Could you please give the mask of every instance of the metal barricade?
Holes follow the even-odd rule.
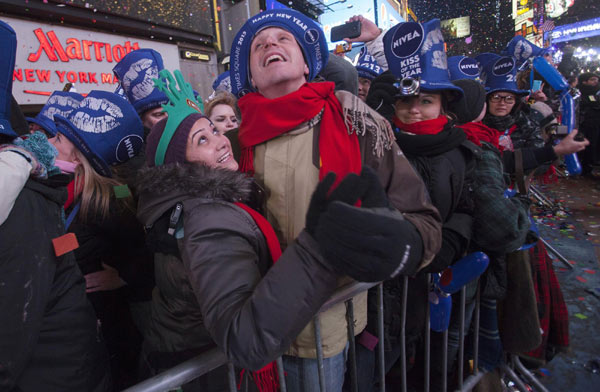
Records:
[[[368,290],[376,285],[377,305],[377,332],[378,336],[377,355],[379,387],[378,391],[385,392],[385,372],[386,368],[384,348],[383,301],[383,283],[353,283],[337,290],[333,295],[321,308],[319,313],[314,317],[315,339],[321,392],[326,392],[322,350],[319,314],[342,302],[346,304],[349,346],[348,367],[350,375],[351,392],[358,391],[354,320],[353,297]],[[480,302],[480,291],[478,286],[474,299],[475,303],[472,318],[466,317],[466,288],[460,290],[459,308],[454,310],[459,315],[458,348],[455,358],[448,358],[448,330],[443,332],[442,363],[441,375],[447,375],[441,379],[441,391],[446,392],[449,384],[447,378],[449,373],[447,367],[449,362],[457,361],[457,391],[470,391],[486,373],[478,369]],[[126,392],[160,392],[173,390],[223,365],[228,365],[229,392],[237,391],[235,367],[217,347],[205,353],[127,389]],[[509,356],[510,360],[499,367],[508,379],[514,382],[517,388],[526,391],[526,386],[517,373],[521,375],[540,392],[547,392],[544,387],[520,362],[517,356]],[[401,319],[400,346],[401,392],[407,391],[406,319],[407,315],[408,277],[402,277]],[[426,316],[427,323],[424,335],[423,392],[429,392],[431,388],[431,344],[429,324],[430,318],[428,305]],[[467,376],[464,368],[465,360],[465,341],[470,329],[472,333],[472,357]],[[281,392],[286,392],[286,387],[283,362],[280,356],[276,361]]]

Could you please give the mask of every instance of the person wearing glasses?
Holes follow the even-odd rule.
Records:
[[[515,167],[514,150],[519,149],[523,152],[523,170],[527,172],[553,161],[562,156],[584,150],[589,143],[586,138],[581,141],[576,141],[577,130],[575,129],[556,145],[546,144],[544,140],[538,123],[532,119],[528,105],[523,100],[530,92],[518,89],[516,82],[516,62],[514,58],[509,56],[501,56],[491,53],[483,53],[476,58],[480,64],[487,94],[487,111],[482,121],[484,125],[499,132],[499,146],[503,152],[502,157],[506,173],[515,173]]]

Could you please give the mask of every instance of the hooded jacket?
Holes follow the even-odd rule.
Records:
[[[66,198],[66,179],[60,175],[43,182],[28,180],[18,197],[6,220],[0,227],[0,309],[2,316],[2,326],[0,330],[0,390],[16,392],[39,391],[107,391],[109,387],[108,359],[92,307],[86,297],[84,280],[71,252],[57,257],[51,240],[65,234],[64,227],[61,217],[62,206]]]
[[[190,356],[216,343],[236,365],[253,370],[258,369],[282,354],[336,288],[337,275],[329,269],[319,253],[316,241],[305,230],[286,248],[274,267],[263,234],[249,214],[233,203],[246,201],[250,196],[251,180],[241,173],[227,170],[209,168],[200,164],[172,164],[142,169],[137,187],[139,193],[138,218],[146,227],[155,252],[156,286],[153,297],[149,344],[152,350],[159,353],[179,353]],[[183,207],[173,238],[167,232],[172,212],[178,203]]]

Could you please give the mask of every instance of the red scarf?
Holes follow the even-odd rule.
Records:
[[[441,114],[438,118],[430,120],[421,121],[414,123],[408,124],[401,122],[395,115],[393,118],[394,125],[403,131],[411,133],[417,135],[433,135],[437,134],[443,130],[445,126],[448,122],[448,118]]]
[[[487,126],[480,122],[470,122],[457,126],[462,129],[467,137],[467,139],[479,146],[481,145],[481,141],[490,143],[495,147],[500,150],[499,141],[500,132],[494,129]]]
[[[274,265],[282,254],[278,239],[270,223],[259,213],[245,204],[237,202],[235,204],[249,214],[263,234],[265,239]],[[257,371],[252,372],[253,378],[257,387],[260,392],[274,392],[279,391],[279,379],[277,369],[276,362],[272,362]],[[240,375],[240,385],[238,385],[238,391],[241,387],[241,381],[243,377],[244,371],[243,369]]]
[[[267,99],[259,93],[250,93],[242,97],[238,102],[243,120],[240,128],[239,139],[242,150],[242,155],[240,161],[240,171],[253,174],[253,147],[284,134],[316,117],[323,110],[321,122],[319,140],[320,168],[320,180],[328,173],[334,171],[337,175],[336,184],[349,173],[361,173],[361,155],[357,136],[347,126],[341,105],[334,93],[334,83],[330,82],[321,83],[306,83],[297,91],[275,99]]]

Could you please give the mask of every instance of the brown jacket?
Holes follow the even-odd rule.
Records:
[[[441,246],[441,224],[439,214],[430,202],[425,186],[393,139],[389,123],[352,94],[339,90],[336,95],[342,104],[347,120],[353,122],[353,128],[359,136],[363,164],[375,169],[392,205],[398,209],[417,229],[423,241],[423,254],[421,268],[429,264]],[[318,137],[320,130],[320,115],[313,120],[301,125],[287,133],[255,147],[254,154],[255,177],[267,189],[267,218],[273,226],[280,240],[283,249],[297,237],[305,226],[305,217],[312,193],[319,181],[318,154]],[[321,315],[321,326],[324,357],[331,357],[342,351],[347,341],[345,306],[343,302]],[[315,359],[316,354],[313,323],[311,321],[303,330],[288,351],[290,355]],[[366,325],[366,292],[355,298],[355,333],[360,333]],[[348,277],[338,280],[338,286],[349,281]]]

